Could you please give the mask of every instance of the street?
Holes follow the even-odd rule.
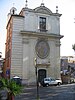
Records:
[[[67,85],[55,86],[43,87],[39,87],[39,94],[40,100],[75,100],[75,84],[69,84]],[[30,87],[26,87],[23,89],[23,93],[22,93],[14,98],[16,99],[14,100],[38,100],[36,99],[37,97],[37,93],[36,86],[32,86]]]

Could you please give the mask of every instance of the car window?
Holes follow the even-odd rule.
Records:
[[[45,79],[45,81],[49,81],[49,79]]]
[[[55,81],[55,79],[51,79],[51,81]]]

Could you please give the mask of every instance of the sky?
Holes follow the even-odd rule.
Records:
[[[75,54],[72,48],[72,45],[75,44],[75,19],[74,21],[75,15],[75,0],[28,0],[28,8],[34,9],[35,8],[39,6],[40,6],[40,5],[42,2],[43,1],[45,6],[48,8],[54,13],[56,12],[56,6],[58,6],[58,12],[61,14],[63,15],[60,17],[60,34],[65,36],[59,41],[61,41],[60,52],[60,56],[75,56]],[[17,12],[15,13],[20,14],[18,13],[22,10],[21,9],[25,7],[25,1],[27,0],[0,0],[0,52],[2,52],[2,56],[4,59],[5,55],[5,51],[6,35],[7,32],[6,31],[7,20],[7,16],[10,11],[10,9],[14,6],[17,10]]]

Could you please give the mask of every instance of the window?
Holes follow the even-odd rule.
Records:
[[[42,17],[40,17],[40,23],[39,21],[40,31],[46,31],[46,18]]]

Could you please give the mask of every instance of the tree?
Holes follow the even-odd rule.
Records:
[[[3,86],[2,84],[2,88],[7,90],[7,99],[5,100],[14,100],[14,96],[15,96],[20,93],[21,93],[22,87],[21,85],[16,84],[16,82],[12,80],[8,79],[1,78],[3,79],[1,79]]]

